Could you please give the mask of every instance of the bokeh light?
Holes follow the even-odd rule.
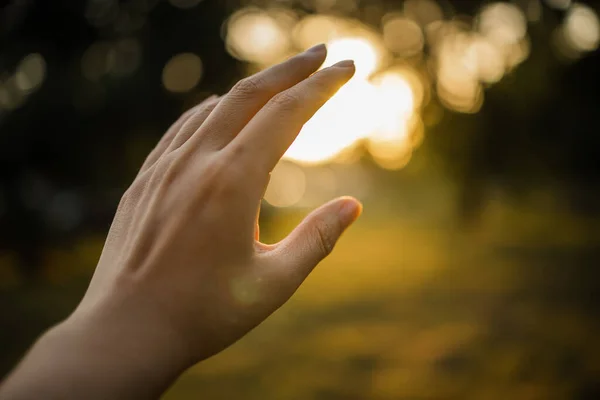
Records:
[[[200,57],[192,53],[182,53],[174,56],[167,62],[163,70],[162,77],[162,81],[165,88],[170,91],[179,93],[191,91],[201,80],[203,70],[203,66]]]
[[[374,128],[370,133],[369,137],[371,141],[376,140],[390,142],[404,142],[408,133],[408,122],[412,117],[415,110],[415,93],[413,88],[409,82],[405,77],[402,71],[387,71],[375,78],[374,83],[376,90],[376,105],[373,110],[377,113],[374,119],[376,122]]]
[[[391,170],[395,170],[400,169],[406,166],[410,160],[412,155],[412,150],[406,141],[370,140],[368,146],[371,155],[378,165],[383,168]]]
[[[445,106],[456,111],[467,113],[473,113],[478,111],[481,105],[482,91],[479,81],[479,55],[471,53],[478,50],[472,47],[473,35],[462,32],[447,37],[442,40],[438,48],[437,69],[437,83],[436,87],[438,96]]]
[[[438,74],[438,79],[436,89],[439,97],[443,105],[455,111],[466,113],[475,113],[479,111],[483,103],[483,91],[480,83],[473,78],[469,71],[458,65],[454,65],[441,69]]]
[[[44,58],[38,53],[33,53],[26,56],[18,65],[15,77],[17,87],[26,94],[28,94],[37,89],[43,83],[46,73],[46,64]]]
[[[137,70],[141,63],[142,59],[142,48],[138,40],[134,38],[126,38],[118,41],[114,46],[114,63],[110,71],[111,75],[118,77],[123,77],[131,75]]]
[[[271,173],[270,181],[264,196],[264,199],[271,205],[277,207],[286,207],[293,206],[301,200],[305,192],[306,186],[306,177],[304,172],[301,167],[291,163],[283,161],[278,164]]]
[[[563,61],[569,62],[577,60],[584,55],[597,49],[600,43],[600,21],[596,12],[588,6],[580,3],[574,3],[567,11],[566,15],[562,24],[555,28],[551,40],[555,52],[558,58]]]
[[[404,13],[409,19],[413,20],[423,27],[424,27],[433,22],[442,20],[444,16],[442,9],[436,1],[432,0],[406,0],[404,4]]]
[[[412,150],[412,144],[409,139],[410,130],[416,106],[415,91],[414,86],[420,81],[413,81],[412,86],[407,77],[408,71],[398,69],[387,71],[376,77],[373,82],[376,89],[375,125],[369,135],[367,147],[376,162],[381,166],[388,169],[399,169],[407,164]]]
[[[527,22],[525,16],[520,8],[513,4],[502,2],[497,2],[487,6],[480,12],[478,25],[479,31],[493,42],[500,46],[505,46],[517,44],[525,37],[527,30]]]
[[[505,56],[506,58],[507,67],[509,70],[514,68],[525,61],[529,57],[531,48],[530,42],[528,38],[524,38],[524,39],[509,48]]]
[[[570,8],[566,17],[564,28],[564,33],[565,37],[574,50],[582,52],[589,52],[597,49],[600,41],[600,22],[598,16],[593,9],[585,5],[576,3]]]
[[[498,82],[503,77],[505,70],[505,61],[501,50],[496,46],[486,37],[477,36],[472,38],[466,49],[465,60],[466,65],[476,74],[481,81],[490,84]]]
[[[234,57],[251,63],[254,71],[271,65],[294,53],[294,49],[305,50],[319,43],[326,43],[329,51],[322,69],[344,59],[355,60],[356,74],[304,127],[283,158],[302,164],[321,164],[353,159],[359,151],[368,151],[383,168],[396,169],[403,166],[424,136],[424,127],[434,125],[442,111],[423,117],[420,112],[435,91],[441,104],[452,111],[464,113],[477,113],[484,102],[484,85],[494,85],[529,56],[529,41],[527,35],[527,17],[521,8],[508,2],[493,2],[484,6],[475,18],[460,15],[448,20],[441,5],[434,0],[407,0],[399,10],[385,10],[380,7],[368,8],[381,30],[356,19],[342,16],[341,9],[354,9],[356,5],[341,6],[337,1],[322,1],[312,4],[318,13],[302,15],[284,7],[275,9],[243,8],[235,12],[227,22],[226,37],[227,49]]]
[[[309,15],[305,17],[296,24],[293,31],[293,40],[295,45],[299,48],[304,50],[321,43],[327,43],[337,36],[339,36],[344,29],[345,22],[343,19],[333,16],[316,14],[318,15]]]
[[[277,12],[270,13],[256,8],[245,8],[232,15],[227,24],[227,30],[226,45],[229,52],[235,57],[239,59],[263,65],[269,65],[278,61],[288,53],[291,43],[289,27],[285,26],[289,21],[285,13]]]
[[[383,26],[383,37],[386,47],[392,52],[404,57],[409,57],[418,54],[422,51],[424,44],[424,40],[423,33],[419,25],[413,20],[397,15],[388,17]]]
[[[98,261],[119,198],[172,118],[212,93],[223,94],[234,82],[322,42],[330,48],[324,67],[347,58],[355,59],[358,73],[308,123],[272,173],[260,214],[262,241],[274,244],[290,232],[308,211],[338,196],[353,195],[365,204],[365,212],[288,304],[232,348],[195,367],[164,398],[224,398],[439,399],[597,399],[600,364],[596,308],[597,279],[589,279],[597,269],[599,200],[594,90],[600,31],[598,2],[580,0],[84,0],[79,7],[67,2],[12,1],[0,7],[0,33],[5,39],[0,70],[0,116],[5,164],[0,192],[0,215],[3,226],[0,266],[4,326],[2,364],[6,371],[36,334],[68,315]],[[276,285],[250,273],[232,275],[220,287],[233,305],[252,310]],[[217,307],[214,314],[237,324],[239,315]],[[58,135],[48,136],[50,126],[60,127]]]
[[[115,53],[113,48],[109,42],[103,41],[93,43],[84,53],[81,60],[81,70],[84,77],[92,81],[96,81],[108,73],[109,73],[113,66],[115,61]]]

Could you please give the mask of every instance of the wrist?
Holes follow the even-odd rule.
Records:
[[[157,398],[192,364],[178,338],[168,331],[164,324],[154,320],[150,312],[129,308],[130,303],[119,305],[114,301],[102,305],[79,307],[74,314],[42,335],[8,381],[4,387],[6,398],[23,399],[32,398],[26,394],[42,393],[53,398],[72,398],[105,399]],[[20,382],[20,378],[28,376],[34,370],[37,377],[36,382]]]
[[[151,379],[155,381],[168,381],[176,379],[182,372],[193,364],[193,360],[184,342],[168,322],[161,319],[162,314],[143,301],[139,302],[134,297],[122,299],[120,294],[108,295],[105,300],[90,306],[84,303],[68,318],[54,329],[57,340],[73,342],[83,350],[91,352],[90,356],[105,360],[123,373],[140,375],[142,379]]]

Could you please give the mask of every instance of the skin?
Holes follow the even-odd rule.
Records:
[[[210,98],[187,112],[170,128],[148,157],[131,186],[122,197],[97,267],[85,296],[71,316],[44,334],[0,388],[0,399],[69,398],[104,399],[136,399],[157,398],[188,368],[228,347],[260,323],[288,300],[316,265],[331,252],[340,235],[361,213],[361,205],[356,199],[346,197],[332,201],[311,213],[288,237],[273,246],[259,242],[258,211],[271,171],[307,121],[356,72],[350,60],[316,72],[326,58],[326,48],[321,45],[240,82],[225,96]]]

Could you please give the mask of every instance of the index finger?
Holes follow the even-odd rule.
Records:
[[[223,99],[208,118],[196,132],[189,142],[191,146],[197,147],[201,142],[213,150],[219,150],[227,145],[244,127],[254,116],[273,96],[305,79],[317,70],[326,58],[326,47],[322,45],[317,45],[310,49],[272,67],[239,81]]]

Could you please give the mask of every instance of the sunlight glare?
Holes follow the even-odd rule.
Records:
[[[373,129],[375,119],[373,118],[376,92],[374,87],[367,80],[379,67],[381,57],[374,43],[366,37],[345,37],[335,39],[327,44],[328,54],[322,68],[325,68],[345,59],[353,59],[356,66],[356,75],[332,97],[305,125],[299,135],[283,157],[297,162],[307,164],[317,164],[333,160],[339,155],[353,146],[362,139],[366,138]]]
[[[284,157],[304,164],[316,164],[329,161],[367,135],[372,130],[373,120],[372,113],[373,109],[375,92],[374,87],[365,80],[353,79],[343,87],[307,122],[297,138],[287,151]]]
[[[410,139],[411,123],[415,115],[418,105],[415,92],[420,90],[415,86],[421,84],[419,79],[410,79],[410,72],[405,69],[394,69],[385,72],[376,77],[373,82],[376,92],[376,121],[375,126],[368,139],[367,148],[374,159],[381,167],[388,169],[398,169],[403,167],[408,163],[412,149],[412,144]]]
[[[364,150],[369,151],[377,163],[385,168],[400,168],[409,160],[412,152],[423,140],[425,125],[430,126],[438,117],[423,118],[421,112],[435,90],[442,105],[457,112],[475,113],[481,108],[484,96],[483,87],[500,81],[505,74],[528,57],[530,43],[527,34],[527,20],[523,11],[516,5],[506,2],[493,2],[483,7],[476,19],[459,15],[450,20],[442,19],[448,10],[443,3],[435,0],[408,0],[397,10],[379,10],[380,31],[358,19],[328,14],[303,15],[290,8],[279,7],[280,17],[271,9],[248,7],[236,12],[227,22],[227,49],[234,57],[250,62],[249,71],[257,71],[276,62],[300,49],[305,50],[319,43],[327,43],[328,53],[321,70],[347,58],[353,60],[356,66],[356,74],[305,125],[283,157],[297,164],[313,165],[356,160]],[[281,206],[295,204],[299,199],[279,199],[271,190],[268,201]],[[593,38],[593,29],[577,28],[580,37]],[[337,3],[328,0],[327,4],[336,9]]]
[[[388,71],[377,77],[373,82],[377,91],[375,113],[376,121],[374,129],[370,134],[370,139],[375,140],[383,140],[393,142],[405,142],[407,135],[407,124],[415,110],[415,99],[413,90],[410,84],[400,71]]]
[[[379,57],[378,52],[373,44],[367,38],[359,37],[350,37],[332,40],[328,45],[328,53],[322,68],[330,66],[338,62],[346,59],[350,59],[354,60],[356,67],[356,72],[353,80],[366,79],[376,71],[379,65]]]

